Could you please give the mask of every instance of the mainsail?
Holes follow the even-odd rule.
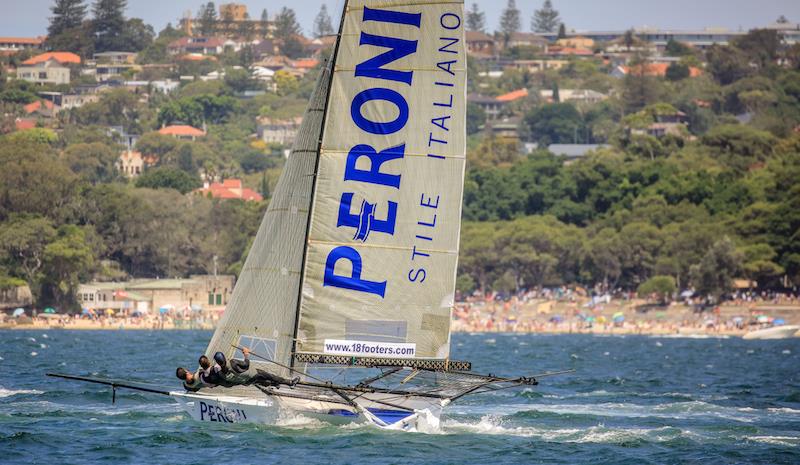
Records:
[[[351,0],[347,5],[334,69],[313,196],[297,333],[297,352],[377,357],[446,359],[449,355],[451,309],[453,305],[459,240],[465,155],[466,61],[462,1],[397,1]]]
[[[454,300],[465,156],[466,58],[464,43],[463,1],[430,1],[352,0],[347,2],[333,58],[323,69],[292,150],[234,290],[231,301],[207,349],[207,355],[219,351],[234,356],[234,346],[245,346],[282,365],[294,365],[297,355],[321,354],[408,359],[448,359],[451,312]]]
[[[331,64],[327,63],[321,72],[294,144],[234,289],[232,297],[206,351],[210,355],[218,351],[231,355],[235,351],[234,346],[246,346],[284,365],[290,362],[292,340],[295,328],[297,303],[312,189],[325,103],[328,92]],[[269,369],[287,375],[286,371],[272,364]]]

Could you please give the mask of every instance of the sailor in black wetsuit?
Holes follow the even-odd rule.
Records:
[[[215,353],[214,358],[216,363],[210,370],[209,374],[203,377],[205,382],[226,387],[231,387],[239,385],[250,385],[254,384],[266,386],[272,386],[285,385],[294,386],[299,380],[299,376],[291,380],[257,369],[255,375],[248,375],[246,372],[250,369],[249,349],[243,347],[244,360],[233,359],[227,361],[225,355],[221,352]]]
[[[195,392],[204,387],[214,387],[215,385],[207,380],[208,377],[212,368],[210,361],[204,354],[198,361],[200,368],[195,372],[193,373],[180,366],[176,371],[176,376],[183,381],[183,385],[186,390],[189,391]]]

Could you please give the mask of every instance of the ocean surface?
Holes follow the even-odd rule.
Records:
[[[746,341],[736,338],[605,337],[576,335],[455,334],[452,358],[472,360],[475,370],[497,374],[526,374],[573,368],[577,373],[543,379],[540,386],[466,398],[446,409],[441,430],[435,434],[388,432],[365,425],[331,426],[311,420],[287,418],[281,425],[237,425],[192,422],[169,397],[118,390],[116,406],[111,404],[111,388],[44,377],[47,371],[135,379],[175,389],[179,385],[173,374],[176,366],[189,364],[204,350],[211,333],[200,331],[0,331],[0,464],[185,464],[208,463],[231,464],[352,464],[472,464],[589,463],[594,464],[800,464],[800,338],[776,341]]]

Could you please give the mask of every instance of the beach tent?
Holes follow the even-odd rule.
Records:
[[[25,315],[25,310],[22,308],[18,308],[14,310],[12,314],[13,317],[18,317],[24,315]]]
[[[175,307],[174,305],[166,304],[168,305],[161,306],[159,309],[160,313],[166,313],[170,311],[175,309]]]
[[[55,309],[51,307],[48,307],[44,309],[44,313],[47,314],[55,314],[56,312],[56,310]]]

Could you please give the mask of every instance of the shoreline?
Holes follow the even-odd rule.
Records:
[[[562,327],[542,328],[526,330],[499,329],[487,330],[474,330],[467,328],[452,328],[451,333],[478,335],[582,335],[609,336],[649,336],[672,337],[742,337],[750,329],[707,329],[699,327],[657,328],[646,328],[631,326],[629,327],[591,328],[576,328]],[[177,331],[197,330],[212,331],[216,328],[209,324],[200,325],[165,325],[161,328],[157,325],[109,324],[50,325],[46,324],[28,324],[18,325],[0,325],[0,330],[17,331],[33,331],[37,330],[56,331]],[[800,337],[800,333],[794,337]]]

